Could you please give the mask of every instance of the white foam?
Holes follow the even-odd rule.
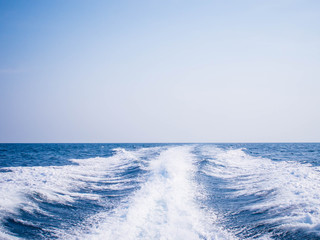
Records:
[[[235,239],[232,235],[215,225],[215,221],[216,215],[208,212],[203,212],[195,199],[201,197],[200,187],[193,179],[196,168],[194,164],[194,159],[191,153],[192,146],[184,146],[182,147],[172,147],[161,153],[159,157],[151,161],[148,169],[150,172],[150,177],[135,194],[111,213],[102,213],[98,216],[95,216],[92,221],[95,227],[89,230],[90,233],[85,234],[79,229],[77,233],[73,233],[68,236],[63,238],[83,239]]]
[[[232,197],[250,195],[263,196],[263,199],[258,203],[246,206],[246,208],[258,212],[269,210],[275,213],[279,213],[280,217],[270,219],[266,222],[274,222],[281,223],[281,227],[305,228],[311,231],[320,232],[320,175],[318,169],[308,164],[303,164],[291,161],[274,161],[265,158],[253,157],[245,153],[243,149],[225,150],[213,148],[203,148],[203,153],[211,157],[210,161],[214,164],[204,170],[206,174],[224,179],[228,182],[228,187],[236,190]]]
[[[21,238],[18,238],[9,234],[10,233],[6,233],[6,231],[0,228],[0,239],[3,240],[17,240]]]
[[[77,191],[82,188],[95,190],[104,189],[125,189],[128,179],[118,179],[116,175],[132,165],[134,161],[138,159],[146,151],[150,151],[142,149],[134,152],[118,149],[116,154],[112,157],[106,158],[76,159],[72,160],[76,165],[37,167],[8,167],[6,172],[2,172],[0,176],[0,222],[6,216],[17,213],[17,210],[21,209],[31,213],[37,211],[44,214],[48,214],[39,208],[36,202],[31,200],[28,196],[35,194],[39,196],[39,200],[49,202],[67,204],[71,204],[77,199],[82,199],[99,200],[99,195],[91,193],[82,193]],[[118,183],[106,186],[100,183],[116,182]]]

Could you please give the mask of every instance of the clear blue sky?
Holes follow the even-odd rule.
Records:
[[[115,1],[59,0],[25,1],[0,0],[0,142],[257,142],[320,141],[320,0],[268,0],[184,1],[180,0],[164,1],[155,0],[143,1]]]

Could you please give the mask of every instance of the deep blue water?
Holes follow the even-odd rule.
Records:
[[[280,143],[254,144],[249,144],[0,144],[0,239],[320,239],[320,143]]]

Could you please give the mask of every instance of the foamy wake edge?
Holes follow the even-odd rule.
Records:
[[[157,151],[156,147],[153,149],[142,149],[130,152],[123,149],[115,149],[115,155],[105,158],[75,159],[71,160],[75,165],[36,167],[12,167],[2,168],[3,171],[0,177],[0,222],[2,223],[8,216],[18,222],[26,222],[19,217],[21,210],[30,214],[39,213],[51,217],[51,213],[44,210],[39,207],[39,202],[45,202],[70,206],[76,201],[81,199],[94,201],[99,204],[103,205],[105,201],[101,201],[100,194],[90,193],[90,190],[125,190],[132,179],[128,178],[119,178],[122,172],[126,172],[128,168],[144,163],[142,162],[138,163],[141,157],[151,151]],[[0,229],[0,239],[14,239],[16,238],[4,229]],[[37,223],[27,222],[28,225],[32,226]],[[88,192],[78,191],[82,189],[88,189]],[[144,168],[141,164],[140,169]],[[45,230],[52,231],[50,228]],[[136,182],[140,179],[134,179]]]
[[[139,190],[135,193],[112,212],[101,213],[91,219],[93,227],[85,233],[79,229],[67,236],[68,238],[79,239],[234,239],[236,238],[220,227],[215,225],[216,215],[213,213],[205,212],[198,204],[196,199],[202,197],[201,187],[193,179],[196,168],[192,154],[189,152],[194,148],[189,146],[184,146],[180,147],[171,147],[161,153],[159,157],[150,161],[148,168],[150,173],[149,177]]]
[[[265,158],[253,157],[247,154],[241,149],[224,150],[212,147],[204,147],[202,150],[203,154],[208,156],[212,164],[204,170],[205,174],[226,180],[229,188],[237,190],[232,195],[232,197],[249,196],[249,195],[262,196],[261,201],[244,207],[256,213],[268,211],[274,216],[278,215],[262,222],[263,223],[277,223],[279,227],[289,229],[303,229],[320,235],[320,174],[319,169],[308,164],[303,164],[291,161],[275,161]]]

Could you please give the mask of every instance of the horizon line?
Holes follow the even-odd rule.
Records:
[[[231,141],[229,142],[0,142],[0,144],[272,144],[301,143],[320,143],[320,140],[319,142],[307,141],[296,141],[288,142],[282,141],[284,142],[279,141],[271,142],[264,142],[260,141],[254,142],[250,141],[246,142],[235,142]]]

